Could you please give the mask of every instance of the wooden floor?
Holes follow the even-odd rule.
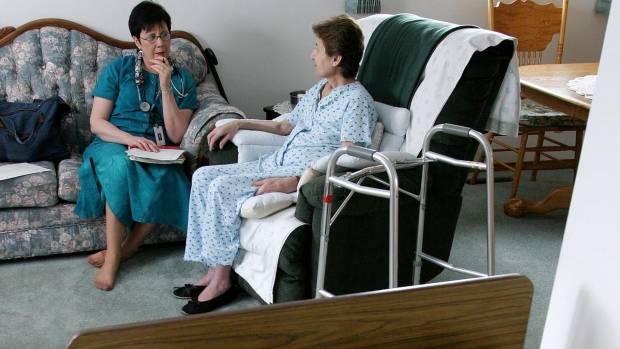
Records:
[[[131,324],[90,329],[78,332],[69,344],[69,348],[361,348],[523,348],[533,292],[532,282],[524,276],[514,274],[409,287],[323,299],[301,301]]]

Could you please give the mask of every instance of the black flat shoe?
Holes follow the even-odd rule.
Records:
[[[188,315],[199,314],[209,312],[215,309],[230,303],[234,301],[237,297],[237,293],[236,288],[232,287],[221,295],[207,301],[201,302],[196,299],[191,300],[182,308],[182,312]]]
[[[207,287],[205,286],[196,285],[188,284],[183,285],[185,286],[179,287],[175,287],[175,291],[174,289],[173,294],[176,298],[183,299],[192,299],[198,297],[198,295]]]

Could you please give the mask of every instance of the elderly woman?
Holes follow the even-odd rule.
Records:
[[[340,15],[311,26],[317,38],[311,57],[315,65],[315,74],[324,79],[309,90],[286,120],[278,122],[259,122],[251,120],[236,120],[215,129],[208,135],[209,148],[222,147],[240,129],[259,130],[288,136],[283,146],[277,151],[263,156],[254,162],[217,166],[202,167],[193,175],[185,256],[185,260],[199,262],[209,267],[207,273],[193,284],[177,287],[173,293],[180,298],[192,298],[182,309],[185,314],[204,313],[233,301],[237,295],[231,283],[231,267],[239,248],[240,208],[244,201],[252,196],[272,192],[292,192],[296,190],[299,178],[308,164],[332,152],[341,146],[356,144],[364,146],[369,144],[377,117],[372,98],[362,85],[355,80],[363,52],[363,34],[356,22],[349,15]]]
[[[114,286],[116,274],[120,263],[133,255],[140,244],[156,224],[167,224],[182,230],[187,229],[187,215],[190,187],[189,181],[181,165],[146,164],[130,160],[125,152],[131,146],[147,151],[158,152],[160,146],[180,143],[187,129],[194,110],[198,108],[195,86],[195,82],[189,74],[173,64],[170,55],[170,37],[171,18],[162,6],[149,1],[144,1],[135,6],[129,17],[129,29],[138,50],[135,55],[122,57],[111,62],[100,75],[93,93],[94,99],[90,119],[91,131],[97,136],[84,152],[84,163],[80,169],[81,190],[75,210],[80,217],[89,218],[105,214],[107,249],[89,256],[87,260],[93,265],[101,268],[94,281],[95,286],[103,290],[111,290]],[[129,235],[122,241],[129,228]]]

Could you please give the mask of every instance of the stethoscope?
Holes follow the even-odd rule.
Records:
[[[145,100],[144,95],[145,93],[143,83],[138,83],[137,86],[138,91],[138,95],[140,102],[140,109],[145,112],[151,112],[155,105],[156,105],[160,95],[161,95],[161,88],[157,88],[156,94],[153,99],[153,103],[151,105]],[[189,91],[186,92],[184,86],[184,81],[181,73],[177,73],[181,83],[181,90],[179,90],[174,83],[171,77],[171,86],[174,90],[179,98],[185,98],[189,93]],[[173,74],[175,73],[176,69],[174,66],[172,66]]]
[[[171,86],[175,91],[177,93],[178,97],[182,99],[182,98],[186,97],[189,93],[189,90],[186,94],[184,87],[184,83],[183,79],[182,74],[178,73],[177,76],[178,74],[181,84],[181,91],[179,91],[177,87],[175,85],[172,78],[171,79]],[[172,73],[174,74],[176,70],[176,68],[173,64],[172,66]]]
[[[142,51],[138,51],[136,57],[135,78],[136,86],[138,90],[138,96],[140,103],[140,109],[145,112],[151,112],[156,104],[161,94],[161,88],[158,88],[156,93],[153,99],[153,103],[151,105],[146,101],[144,87],[144,82],[142,72]],[[177,72],[181,83],[181,92],[174,83],[171,76],[171,86],[177,94],[177,96],[181,99],[187,96],[189,92],[185,92],[183,76],[176,70],[176,66],[169,60],[171,63],[171,67],[173,76]]]

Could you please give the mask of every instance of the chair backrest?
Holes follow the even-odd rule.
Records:
[[[559,34],[555,63],[561,63],[563,51],[568,5],[568,0],[563,0],[562,8],[550,3],[542,5],[529,0],[516,0],[511,3],[504,3],[500,2],[495,5],[493,0],[488,0],[488,17],[490,29],[515,37],[518,41],[517,51],[520,65],[540,64],[542,60],[542,54],[551,41],[554,35]]]
[[[358,20],[367,42],[366,48],[357,79],[363,83],[376,101],[398,107],[410,108],[411,113],[425,114],[420,107],[431,99],[416,102],[415,98],[407,98],[401,90],[408,87],[414,95],[423,80],[428,79],[432,81],[425,69],[435,48],[444,46],[440,43],[450,34],[467,28],[481,35],[489,31],[405,14],[393,16],[383,14],[371,16]],[[484,132],[507,68],[514,52],[514,45],[512,41],[505,40],[499,44],[474,53],[470,58],[456,85],[442,105],[434,124],[449,123]],[[457,159],[472,160],[478,147],[478,143],[471,139],[457,136],[440,134],[431,141],[431,150]],[[449,192],[460,191],[469,170],[445,164],[437,164],[431,167],[431,173],[435,173],[434,181],[440,185],[434,186],[435,190]],[[385,29],[377,37],[377,31],[387,20],[393,20],[390,24],[391,31],[386,33]],[[418,66],[419,72],[412,72],[412,66]],[[414,79],[414,83],[400,81]],[[452,58],[457,61],[456,54],[452,54]],[[374,47],[370,48],[374,38]],[[431,96],[444,94],[435,93]]]

